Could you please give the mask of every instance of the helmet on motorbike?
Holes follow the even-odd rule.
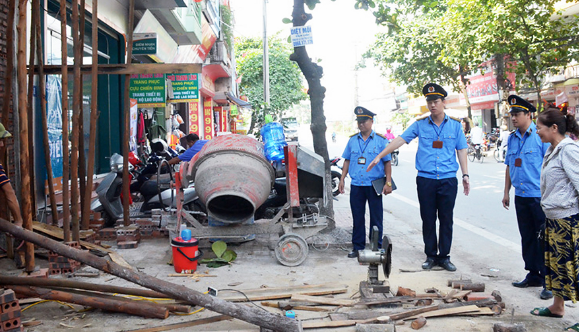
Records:
[[[151,148],[152,152],[163,152],[167,151],[168,147],[167,143],[162,139],[156,138],[157,139],[153,139],[151,143]]]

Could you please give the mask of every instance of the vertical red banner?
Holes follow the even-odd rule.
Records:
[[[222,126],[221,131],[224,132],[228,132],[228,122],[229,124],[228,117],[228,110],[222,108],[221,115],[221,124]]]
[[[199,124],[199,102],[197,101],[195,102],[190,102],[189,105],[189,116],[190,124],[189,133],[200,135]]]
[[[213,130],[212,107],[212,99],[208,97],[206,97],[204,102],[203,109],[203,139],[209,140],[212,139],[213,135]]]

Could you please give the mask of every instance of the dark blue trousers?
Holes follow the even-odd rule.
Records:
[[[522,254],[525,265],[525,270],[528,270],[527,278],[531,281],[540,281],[544,283],[544,274],[545,270],[544,259],[544,250],[539,239],[539,235],[542,226],[545,222],[546,218],[541,206],[539,197],[525,197],[515,196],[515,206],[518,224],[521,237],[522,250]]]
[[[425,253],[427,257],[438,261],[449,257],[452,242],[453,226],[453,211],[458,189],[458,182],[456,177],[438,180],[418,176],[416,180],[417,186],[418,197],[420,205],[420,211],[422,222],[423,234],[423,238],[425,245]],[[439,239],[437,240],[436,226],[437,216],[439,221]]]
[[[359,186],[351,185],[350,202],[353,220],[353,227],[352,242],[354,250],[361,250],[365,249],[365,240],[366,236],[365,231],[365,218],[366,202],[368,202],[370,213],[370,231],[369,238],[371,242],[372,230],[373,226],[377,226],[379,231],[379,249],[382,245],[383,229],[383,208],[382,195],[378,196],[372,186]]]

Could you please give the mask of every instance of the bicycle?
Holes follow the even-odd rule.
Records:
[[[481,145],[479,144],[475,144],[474,146],[472,145],[468,147],[467,152],[468,158],[472,163],[476,159],[477,159],[482,163],[483,163],[485,155],[482,151]]]

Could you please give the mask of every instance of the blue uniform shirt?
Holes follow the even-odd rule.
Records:
[[[203,147],[208,141],[209,140],[197,140],[193,145],[193,146],[177,157],[182,161],[190,161]]]
[[[509,166],[509,172],[512,184],[515,188],[515,195],[522,197],[541,197],[540,184],[540,176],[543,158],[551,143],[543,143],[537,133],[535,123],[532,122],[523,137],[518,129],[509,135],[507,153],[504,163]],[[521,158],[521,166],[518,168],[515,164],[517,158]]]
[[[415,160],[416,169],[418,170],[418,176],[433,179],[442,179],[456,177],[456,173],[459,167],[456,156],[456,150],[466,149],[468,146],[462,128],[461,122],[446,115],[445,116],[440,126],[436,125],[430,116],[416,121],[400,136],[408,143],[419,136],[418,148]],[[433,141],[441,140],[443,144],[442,148],[433,148]]]
[[[375,133],[374,129],[366,141],[363,140],[361,133],[351,136],[345,149],[342,156],[345,160],[350,160],[349,169],[349,174],[352,179],[350,184],[357,186],[372,186],[371,181],[381,178],[385,176],[384,163],[379,163],[369,172],[367,172],[368,165],[388,144],[388,140],[384,137]],[[380,159],[384,162],[390,161],[392,156],[388,155]],[[358,162],[359,158],[365,158],[365,164],[359,164]]]

